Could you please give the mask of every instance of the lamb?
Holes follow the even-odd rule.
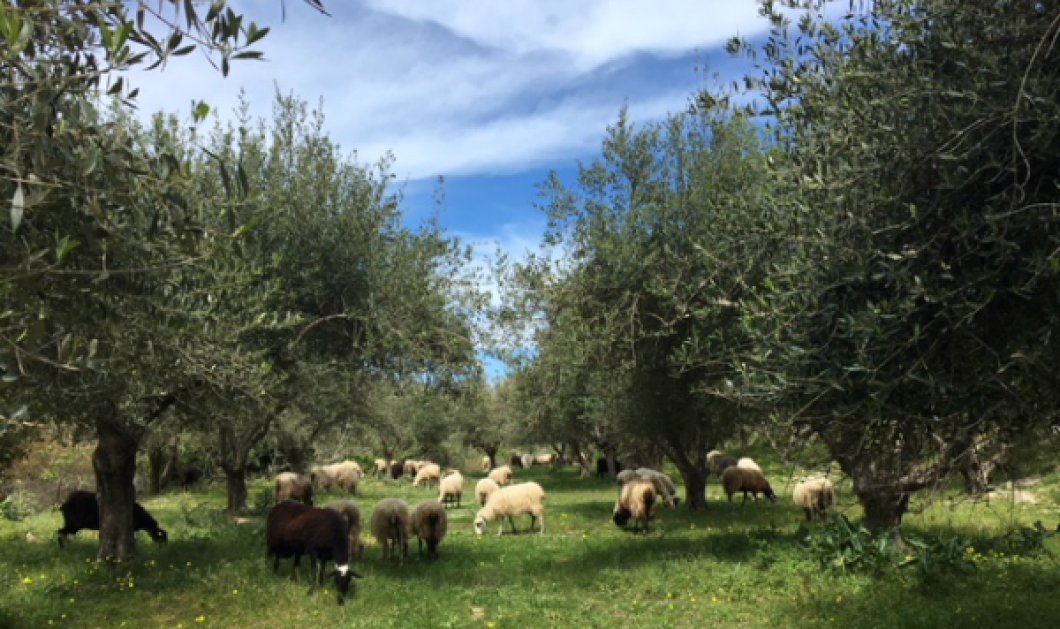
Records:
[[[804,510],[807,521],[811,521],[815,515],[822,520],[826,519],[828,509],[836,502],[835,490],[831,481],[823,477],[816,477],[801,481],[795,487],[793,493],[793,502]]]
[[[410,476],[414,476],[417,471],[417,461],[406,459],[403,464],[403,471],[404,475]]]
[[[74,535],[81,530],[100,530],[99,510],[96,493],[88,491],[79,490],[71,493],[60,507],[63,518],[63,527],[57,531],[59,548],[64,548],[67,535]],[[164,529],[160,528],[156,520],[138,502],[133,505],[133,522],[135,531],[145,530],[155,543],[167,543],[168,535]]]
[[[383,559],[397,558],[397,550],[400,545],[401,551],[401,562],[408,558],[409,511],[407,503],[403,500],[396,498],[387,498],[380,501],[376,506],[373,512],[371,525],[373,535],[382,547]]]
[[[484,506],[491,494],[500,488],[500,485],[492,479],[487,477],[478,481],[475,488],[475,494],[480,506]]]
[[[743,499],[745,503],[749,492],[757,501],[757,494],[761,492],[772,502],[776,501],[776,496],[764,475],[759,471],[732,466],[726,469],[722,477],[722,483],[728,499],[731,503],[733,494],[739,491],[743,491]]]
[[[413,487],[419,487],[421,484],[429,487],[432,482],[438,483],[441,475],[441,469],[439,465],[434,463],[428,463],[419,468],[413,482]]]
[[[474,521],[474,531],[479,535],[484,533],[487,522],[507,516],[514,534],[516,530],[513,517],[519,515],[528,514],[532,517],[528,531],[532,531],[535,522],[540,519],[540,535],[544,534],[544,503],[547,497],[540,485],[535,482],[527,482],[500,488],[491,495],[483,508],[478,511]],[[498,529],[498,535],[503,533],[503,520]]]
[[[464,483],[464,478],[459,471],[454,471],[440,480],[439,485],[440,494],[438,500],[447,507],[455,502],[456,508],[460,507]]]
[[[650,525],[650,520],[655,516],[657,509],[657,495],[654,483],[646,479],[636,479],[623,485],[619,499],[615,506],[612,519],[618,527],[624,527],[631,518],[634,520],[634,531],[638,530],[639,526],[643,524],[643,531],[648,532]]]
[[[491,460],[489,456],[483,456],[480,462],[480,467],[483,472],[487,472],[491,469],[492,465]]]
[[[410,534],[417,535],[419,554],[423,555],[423,544],[427,544],[427,557],[432,560],[438,558],[438,546],[446,536],[447,530],[447,514],[445,506],[437,501],[427,501],[417,506],[411,516]]]
[[[506,465],[492,469],[487,476],[498,484],[496,485],[503,487],[512,483],[513,476],[511,468]]]
[[[323,585],[325,567],[328,560],[335,561],[336,568],[333,574],[339,594],[339,604],[343,603],[349,589],[351,577],[362,578],[359,574],[351,570],[349,564],[349,543],[347,525],[342,515],[332,509],[318,508],[287,501],[274,506],[267,517],[266,526],[267,556],[273,558],[274,572],[278,572],[280,559],[293,557],[296,570],[303,554],[309,554],[312,563],[319,562],[317,581]]]
[[[748,469],[755,470],[761,472],[762,470],[754,460],[748,457],[742,457],[737,461],[736,466],[743,469]]]
[[[285,472],[277,475],[275,482],[275,495],[277,504],[286,500],[301,500],[304,504],[312,506],[313,502],[313,482],[309,477],[289,472]]]
[[[388,473],[390,466],[386,459],[376,458],[373,463],[373,475],[378,478],[385,478]]]
[[[361,540],[362,524],[361,512],[358,504],[352,500],[342,500],[329,503],[326,507],[335,511],[342,515],[347,525],[349,544],[349,554],[351,559],[359,558],[363,555],[364,545]]]

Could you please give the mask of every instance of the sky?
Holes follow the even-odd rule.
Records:
[[[634,121],[654,120],[686,108],[693,93],[712,82],[703,71],[704,66],[724,82],[741,77],[747,66],[723,52],[725,43],[735,35],[754,40],[767,34],[769,23],[758,15],[758,0],[324,0],[329,17],[296,0],[250,0],[230,2],[234,9],[272,31],[258,46],[267,60],[235,62],[227,79],[198,56],[174,59],[163,69],[132,77],[142,112],[165,111],[187,116],[194,101],[205,101],[219,117],[231,116],[242,89],[251,103],[252,115],[269,118],[275,92],[292,93],[313,105],[321,102],[329,135],[360,162],[371,163],[390,152],[397,184],[404,187],[406,220],[413,225],[433,214],[437,178],[444,177],[444,200],[439,220],[450,232],[475,246],[480,265],[499,247],[517,259],[538,248],[546,221],[536,208],[536,186],[552,170],[568,181],[576,175],[578,164],[596,157],[605,130],[625,105]],[[487,367],[494,377],[503,369],[493,362]]]

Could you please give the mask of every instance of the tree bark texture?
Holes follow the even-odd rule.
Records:
[[[136,500],[134,483],[136,455],[142,435],[141,429],[126,427],[114,422],[102,421],[97,423],[98,442],[92,458],[97,487],[97,498],[100,514],[99,546],[98,557],[105,560],[125,560],[133,558],[137,552],[133,519],[133,508]]]

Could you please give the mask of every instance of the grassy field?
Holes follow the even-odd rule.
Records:
[[[14,522],[0,520],[0,627],[288,627],[304,625],[386,627],[700,627],[704,626],[857,627],[1060,626],[1060,535],[1046,540],[1046,552],[1011,552],[1019,528],[1039,520],[1052,530],[1060,520],[1060,474],[1053,472],[1031,489],[1039,499],[1038,505],[989,504],[938,494],[915,502],[906,527],[913,538],[948,542],[958,535],[959,568],[932,579],[923,577],[913,550],[875,572],[846,573],[824,567],[806,543],[801,513],[791,503],[787,475],[769,468],[780,501],[729,505],[718,499],[718,486],[710,486],[710,512],[699,514],[662,509],[652,533],[635,535],[615,528],[609,517],[618,489],[605,481],[578,479],[574,470],[533,470],[517,474],[518,479],[535,479],[549,492],[545,535],[497,535],[494,523],[485,537],[475,538],[471,525],[476,507],[467,504],[450,512],[450,530],[437,563],[418,558],[413,540],[411,560],[404,565],[382,562],[379,547],[365,535],[366,557],[354,565],[363,575],[344,606],[337,605],[333,587],[319,589],[292,577],[289,564],[276,576],[264,556],[263,518],[239,525],[219,513],[225,499],[218,486],[143,501],[170,534],[170,544],[158,547],[141,533],[139,558],[116,567],[95,562],[96,533],[84,531],[60,552],[53,536],[62,519],[56,510]],[[408,483],[366,480],[359,497],[366,521],[379,498],[401,496],[414,505],[436,493],[412,489]],[[840,510],[855,520],[859,512],[847,491],[842,493]],[[270,490],[266,481],[255,482],[251,495],[263,496]],[[516,522],[524,530],[528,517]]]

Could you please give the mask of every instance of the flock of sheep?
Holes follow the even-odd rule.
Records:
[[[314,492],[335,489],[355,494],[364,474],[358,462],[344,461],[313,468],[308,476],[284,471],[275,478],[275,504],[266,518],[266,548],[275,572],[279,570],[280,560],[291,558],[297,571],[302,556],[308,554],[315,581],[323,586],[327,562],[334,562],[332,573],[342,604],[353,578],[361,578],[350,566],[350,562],[363,556],[361,509],[353,499],[334,501],[322,508],[313,507]],[[414,487],[438,486],[438,499],[424,502],[411,509],[404,499],[389,497],[378,502],[371,516],[371,533],[381,547],[383,559],[407,560],[410,536],[416,536],[421,556],[425,545],[428,559],[435,559],[448,530],[448,508],[461,506],[465,479],[458,470],[448,470],[443,474],[440,465],[427,461],[396,462],[377,459],[374,465],[376,475],[391,476],[412,475]],[[480,508],[472,522],[476,535],[484,534],[488,522],[498,521],[498,535],[503,533],[505,517],[515,533],[514,517],[530,515],[529,532],[537,526],[539,534],[544,534],[544,505],[548,495],[537,482],[514,483],[510,464],[491,468],[489,458],[482,460],[487,476],[476,483],[474,494]],[[632,521],[634,530],[648,531],[660,502],[676,509],[679,502],[675,485],[665,473],[644,467],[620,472],[617,477],[622,487],[611,518],[620,528]],[[714,450],[707,457],[711,472],[719,477],[729,502],[739,491],[756,499],[760,493],[773,502],[777,497],[758,465],[750,458],[737,459]],[[94,492],[76,491],[60,508],[65,524],[58,532],[60,548],[67,536],[84,529],[99,529],[98,507]],[[807,519],[823,518],[835,501],[835,489],[827,478],[815,477],[796,484],[792,500],[805,511]],[[155,542],[166,543],[168,535],[138,502],[134,509],[134,528],[147,531]],[[551,454],[532,458],[518,463],[547,465],[553,463]]]

